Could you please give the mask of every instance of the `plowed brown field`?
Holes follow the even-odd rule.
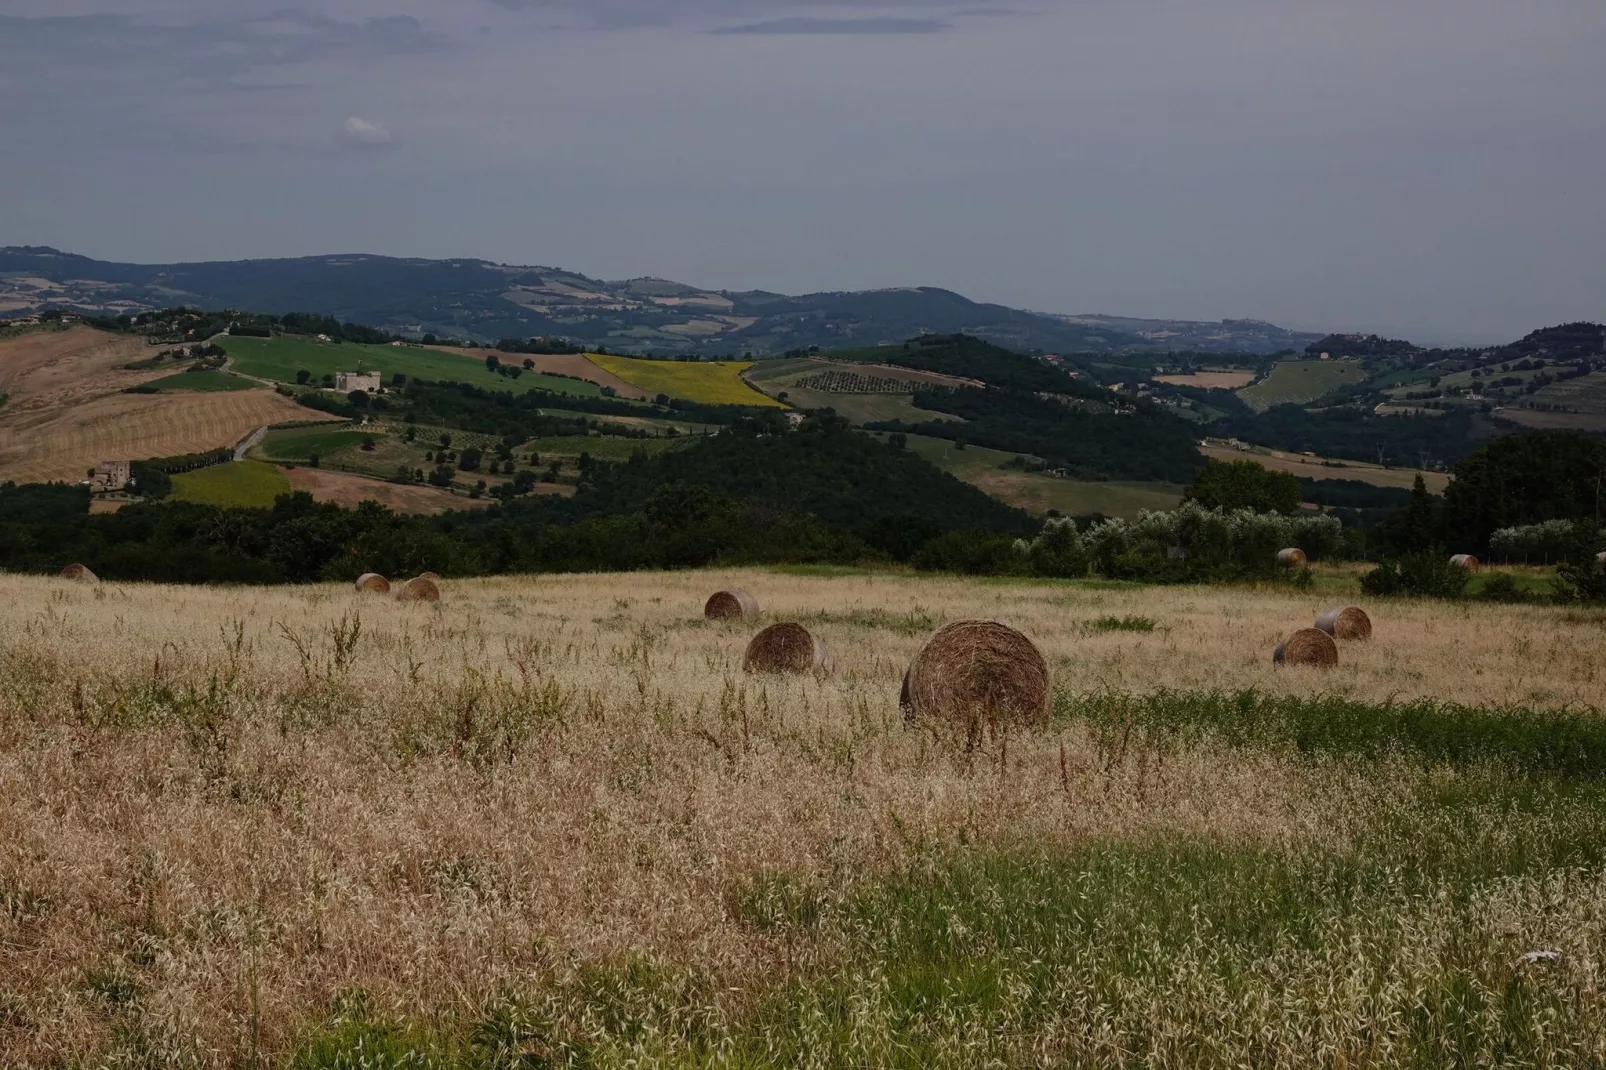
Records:
[[[324,418],[267,389],[222,393],[123,394],[122,389],[171,374],[171,367],[129,372],[120,365],[151,356],[156,350],[139,339],[83,328],[64,331],[30,333],[0,343],[0,389],[11,396],[0,413],[0,479],[20,482],[79,481],[100,460],[132,460],[197,452],[233,445],[256,427],[281,421]]]

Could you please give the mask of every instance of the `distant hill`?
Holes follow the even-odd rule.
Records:
[[[1228,319],[1217,322],[1136,318],[1101,315],[1076,315],[1050,314],[1051,318],[1073,325],[1111,334],[1135,336],[1154,348],[1203,353],[1269,353],[1302,349],[1322,338],[1318,333],[1293,331],[1260,320]]]
[[[146,265],[104,262],[46,247],[0,247],[0,319],[56,308],[90,314],[129,314],[180,305],[277,313],[308,312],[415,336],[430,333],[482,342],[550,336],[625,353],[777,354],[815,346],[834,348],[898,343],[916,335],[966,333],[1017,351],[1104,352],[1125,349],[1192,349],[1215,352],[1269,352],[1302,346],[1317,338],[1253,321],[1224,321],[1219,324],[1043,314],[976,302],[945,289],[920,287],[789,295],[759,291],[716,291],[658,278],[604,281],[554,267],[506,265],[473,259],[430,260],[353,254],[281,259]]]
[[[944,289],[921,287],[792,296],[761,291],[713,291],[653,277],[610,282],[551,267],[504,265],[473,259],[431,260],[358,255],[158,265],[108,263],[43,247],[0,247],[0,317],[24,315],[49,308],[117,315],[181,305],[278,313],[309,312],[403,333],[429,333],[481,341],[549,335],[627,353],[778,353],[797,348],[879,345],[926,333],[965,332],[1019,350],[1103,350],[1146,343],[1137,337],[969,299]]]

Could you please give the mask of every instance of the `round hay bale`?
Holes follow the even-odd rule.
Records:
[[[391,590],[391,585],[385,577],[376,573],[365,573],[358,578],[355,584],[356,593],[388,594]]]
[[[433,572],[427,571],[420,574],[418,578],[427,579],[439,585],[442,581],[441,575]]]
[[[84,583],[99,583],[98,577],[86,566],[80,563],[71,563],[60,571],[59,578]]]
[[[994,728],[999,724],[1042,725],[1049,720],[1052,691],[1051,672],[1039,649],[1027,636],[1000,621],[966,620],[949,624],[935,633],[914,657],[904,677],[899,703],[907,720],[932,719],[965,726],[972,745],[978,741],[983,727]]]
[[[1273,661],[1277,664],[1306,665],[1325,668],[1336,665],[1338,660],[1337,646],[1333,638],[1326,632],[1316,628],[1306,628],[1298,630],[1278,644],[1274,652]]]
[[[1372,625],[1368,614],[1357,606],[1328,609],[1318,616],[1315,622],[1315,627],[1339,640],[1359,640],[1370,639],[1372,632]]]
[[[1307,556],[1302,549],[1295,547],[1281,549],[1277,552],[1276,561],[1279,566],[1296,568],[1304,566],[1307,562]]]
[[[1451,557],[1450,564],[1463,569],[1469,572],[1478,572],[1480,565],[1478,560],[1475,556],[1468,554],[1456,554]]]
[[[834,658],[822,640],[801,625],[789,622],[772,624],[758,633],[749,643],[743,656],[743,670],[749,673],[777,673],[798,674],[812,672],[822,676],[835,672]]]
[[[705,604],[704,613],[707,619],[751,619],[758,617],[759,609],[757,601],[752,595],[740,588],[734,588],[717,592],[710,597]]]
[[[397,601],[406,602],[429,602],[434,603],[440,601],[440,588],[434,581],[422,576],[410,580],[395,588],[394,596]]]
[[[1599,564],[1606,565],[1606,551],[1603,551],[1595,555],[1595,561]]]

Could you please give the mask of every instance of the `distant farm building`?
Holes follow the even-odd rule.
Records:
[[[126,461],[102,461],[97,464],[91,479],[92,490],[98,492],[110,492],[124,489],[131,480],[131,462]]]
[[[382,375],[377,372],[366,373],[356,372],[341,372],[336,374],[336,388],[338,392],[347,393],[359,390],[372,393],[380,390]]]

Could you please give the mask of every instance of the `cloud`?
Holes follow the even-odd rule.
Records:
[[[928,18],[875,17],[869,18],[827,18],[798,16],[715,29],[709,32],[724,35],[869,35],[941,33],[953,29],[952,24],[940,19]]]
[[[346,120],[343,127],[343,137],[345,142],[350,145],[365,147],[376,147],[391,144],[393,140],[392,134],[385,126],[353,115]]]

